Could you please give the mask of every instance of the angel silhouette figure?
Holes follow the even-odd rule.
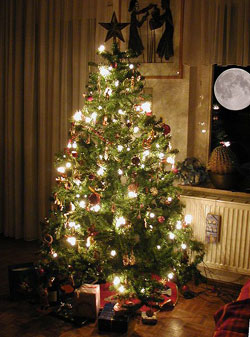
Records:
[[[165,10],[163,14],[161,16],[159,11],[158,6],[154,5],[154,9],[152,12],[152,16],[149,23],[150,25],[150,29],[152,30],[157,29],[161,27],[165,24],[165,29],[160,40],[156,51],[161,60],[164,56],[167,61],[170,57],[174,55],[173,44],[173,38],[174,28],[171,10],[170,7],[170,0],[161,0],[161,6],[163,10]]]
[[[140,36],[138,30],[143,24],[149,15],[149,10],[154,7],[153,6],[152,4],[140,10],[138,10],[139,7],[138,0],[132,0],[130,1],[129,10],[130,14],[131,12],[130,32],[129,37],[128,48],[134,51],[136,55],[137,56],[141,55],[144,49],[144,47]],[[137,18],[137,16],[144,13],[146,13],[139,21]]]

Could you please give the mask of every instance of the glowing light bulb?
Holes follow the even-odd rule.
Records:
[[[67,168],[70,168],[71,167],[71,163],[67,162],[66,165]]]
[[[76,238],[74,237],[68,237],[67,240],[72,246],[75,246],[76,242]]]
[[[143,164],[142,163],[141,168],[145,168],[145,165]]]
[[[77,143],[75,142],[73,142],[72,146],[75,150],[77,147]]]
[[[120,278],[117,276],[116,276],[113,281],[113,284],[116,286],[120,284]]]
[[[157,249],[160,250],[161,248],[161,246],[159,245],[157,245]]]
[[[81,182],[79,179],[74,179],[74,183],[78,186],[80,186]]]
[[[129,148],[128,146],[127,151],[130,151],[130,147]]]
[[[116,219],[116,225],[115,223],[116,227],[117,228],[118,228],[122,225],[125,225],[126,223],[126,221],[124,217],[120,217]]]
[[[174,233],[170,233],[169,236],[169,237],[172,241],[175,237]]]
[[[72,203],[70,203],[71,209],[71,211],[74,211],[75,209],[75,205]]]
[[[137,127],[134,127],[134,131],[133,129],[134,133],[140,132],[139,131],[139,127],[135,126]]]
[[[130,69],[134,69],[134,65],[132,64],[130,64],[129,67]]]
[[[154,218],[155,216],[155,214],[153,213],[151,213],[149,214],[150,218]]]
[[[172,157],[168,157],[167,160],[168,163],[173,165],[175,163],[175,159]]]
[[[108,95],[111,96],[112,94],[112,89],[110,88],[106,88],[104,92],[104,95]]]
[[[101,166],[98,170],[97,173],[99,176],[103,176],[105,171],[105,168]]]
[[[123,149],[123,146],[122,145],[118,145],[117,149],[120,153]]]
[[[182,249],[186,249],[187,247],[187,245],[183,243],[182,245],[181,243],[181,247]]]
[[[94,112],[91,114],[91,119],[95,122],[96,122],[97,114],[98,113]]]
[[[118,171],[119,176],[120,175],[124,174],[123,173],[123,172],[120,168]]]
[[[151,103],[149,102],[145,102],[141,104],[141,107],[143,111],[144,112],[148,113],[151,112]]]
[[[128,197],[131,198],[136,198],[138,194],[134,191],[129,191],[128,193]]]
[[[172,202],[172,197],[169,197],[167,198],[168,202]]]
[[[223,143],[225,147],[229,147],[231,145],[230,141],[225,142]]]
[[[71,142],[68,142],[67,147],[69,148],[73,147],[72,146]]]
[[[111,254],[112,257],[116,256],[117,254],[115,250],[111,250],[110,254]]]
[[[80,194],[76,194],[76,198],[80,198]]]
[[[158,155],[160,159],[163,159],[165,157],[164,153],[159,153],[159,155]]]
[[[81,208],[85,208],[86,206],[86,202],[83,200],[82,199],[79,203],[79,205]]]
[[[91,238],[90,235],[87,239],[86,243],[86,247],[89,248],[91,245]]]
[[[141,290],[141,293],[145,293],[145,289],[143,287]]]
[[[98,110],[102,110],[102,106],[98,106]]]
[[[74,222],[69,222],[69,226],[70,228],[74,228],[76,225],[76,223]]]
[[[150,153],[150,152],[151,151],[147,150],[143,152],[143,157],[147,157]]]
[[[118,289],[118,290],[120,293],[124,293],[125,289],[125,288],[122,284]]]
[[[156,148],[160,148],[160,146],[157,142],[156,147]]]
[[[82,113],[80,110],[78,111],[74,114],[73,119],[76,121],[81,121],[82,119]]]
[[[100,45],[98,49],[99,52],[103,52],[105,50],[105,46],[104,45]]]
[[[182,230],[182,222],[181,221],[177,221],[176,225],[176,229],[180,230],[181,228]]]
[[[174,275],[173,273],[169,273],[168,276],[169,279],[173,279]]]
[[[126,113],[121,109],[119,109],[118,112],[120,115],[124,115]]]
[[[85,122],[89,124],[91,122],[91,118],[89,117],[85,117]]]
[[[93,211],[97,212],[101,209],[100,205],[97,204],[97,205],[92,206],[91,209]]]
[[[110,75],[110,72],[107,67],[103,66],[102,66],[98,69],[100,70],[100,74],[104,77],[106,77]]]
[[[54,259],[55,258],[59,255],[55,252],[53,254]]]
[[[57,170],[59,173],[65,173],[65,167],[58,167]]]
[[[185,216],[185,223],[189,225],[192,223],[192,215],[188,214]]]
[[[115,81],[115,87],[118,87],[119,85],[119,81],[117,81],[119,80]]]

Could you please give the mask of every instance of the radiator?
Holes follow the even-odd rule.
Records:
[[[206,217],[208,213],[216,214],[221,216],[221,221],[219,242],[206,244],[206,254],[204,260],[205,264],[209,267],[231,272],[250,275],[250,206],[249,202],[241,203],[209,199],[210,198],[202,198],[191,196],[181,196],[181,200],[185,205],[184,213],[193,215],[192,224],[194,232],[194,236],[201,241],[205,242]]]

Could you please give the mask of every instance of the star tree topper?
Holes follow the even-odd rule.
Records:
[[[118,23],[116,15],[116,13],[114,12],[110,23],[99,23],[101,26],[108,30],[105,42],[109,40],[112,36],[115,42],[116,37],[125,42],[121,30],[125,28],[130,23]]]

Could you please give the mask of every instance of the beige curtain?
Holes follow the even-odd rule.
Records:
[[[233,64],[243,66],[250,65],[250,56],[249,52],[250,36],[250,0],[185,0],[184,25],[184,63],[189,65],[196,66],[201,64],[205,65],[214,64],[229,65]]]
[[[75,110],[82,107],[86,81],[88,72],[88,61],[94,60],[97,46],[96,18],[103,20],[112,12],[110,1],[96,0],[0,0],[0,107],[1,119],[0,130],[1,134],[0,155],[0,184],[1,206],[0,232],[6,236],[31,240],[39,238],[39,222],[48,214],[49,206],[49,198],[54,181],[53,172],[54,154],[64,148],[67,142],[69,124],[68,120]],[[101,8],[101,12],[97,14],[97,8]]]

